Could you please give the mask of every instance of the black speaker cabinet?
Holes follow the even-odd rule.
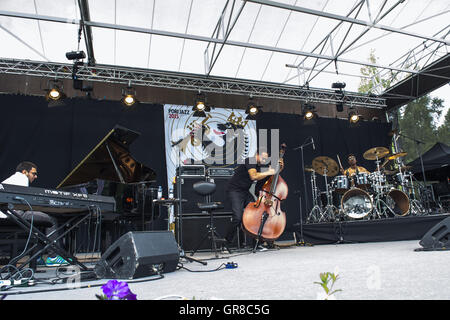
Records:
[[[202,250],[212,249],[212,245],[211,241],[208,237],[203,243],[202,240],[208,232],[207,226],[210,224],[210,218],[209,214],[204,214],[199,213],[183,216],[181,237],[183,249],[186,251],[194,251],[201,243],[201,246],[197,249]],[[231,223],[231,212],[227,213],[214,214],[213,224],[218,234],[223,238],[226,234]],[[235,237],[233,247],[237,247],[237,237]]]
[[[206,202],[205,197],[197,194],[193,189],[193,185],[197,182],[207,180],[203,177],[191,177],[187,178],[181,178],[181,198],[189,201],[182,203],[182,213],[193,213],[199,211],[197,203],[202,202]],[[174,196],[177,197],[178,187],[178,181],[174,187]]]
[[[450,216],[437,224],[430,229],[422,238],[418,243],[426,250],[443,250],[450,249]]]
[[[213,182],[216,184],[216,189],[215,193],[211,196],[211,201],[215,202],[216,201],[223,202],[221,203],[225,206],[224,207],[223,209],[216,210],[217,213],[222,212],[224,213],[231,212],[231,204],[227,197],[226,192],[226,187],[228,182],[231,177],[213,177],[215,178],[210,177],[208,181]]]
[[[222,202],[225,208],[214,211],[225,213],[231,211],[231,205],[227,199],[225,190],[229,179],[229,177],[206,178],[196,177],[190,177],[188,178],[182,178],[181,191],[181,198],[189,201],[182,204],[182,213],[192,214],[199,212],[199,209],[197,203],[202,202],[208,202],[204,196],[199,195],[194,191],[193,186],[196,182],[203,181],[210,181],[216,183],[216,189],[215,193],[211,195],[211,202]],[[174,189],[174,195],[177,196],[177,184],[175,184]]]
[[[115,279],[132,279],[149,276],[158,273],[166,273],[175,271],[179,261],[179,249],[173,233],[170,231],[138,231],[136,232],[129,232],[125,234],[112,244],[105,252],[98,263],[94,266],[94,272],[98,278]]]

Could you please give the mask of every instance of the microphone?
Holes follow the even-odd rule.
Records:
[[[311,137],[313,149],[315,150],[315,146],[313,137]]]

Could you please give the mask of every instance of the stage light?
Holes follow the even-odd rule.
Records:
[[[123,99],[125,105],[130,106],[134,104],[135,103],[135,99],[134,96],[129,94],[130,95],[126,95]]]
[[[53,100],[55,101],[63,98],[64,96],[64,94],[62,90],[63,85],[57,80],[50,80],[49,83],[47,90],[46,99],[49,100]]]
[[[196,105],[196,111],[204,111],[206,107],[204,103],[205,102],[199,101],[198,101]]]
[[[54,88],[50,90],[48,94],[49,98],[53,100],[57,100],[61,98],[61,94],[59,90],[55,88]]]
[[[77,60],[86,58],[86,53],[85,55],[84,51],[71,51],[66,53],[66,58],[69,60]]]
[[[336,83],[332,83],[332,88],[338,89],[342,89],[346,87],[346,86],[345,82],[334,82]]]
[[[133,105],[137,102],[135,89],[131,86],[131,83],[129,83],[127,87],[124,89],[122,89],[122,97],[121,101],[125,106],[129,107]]]
[[[206,112],[210,112],[211,108],[206,103],[206,98],[204,94],[203,94],[199,91],[195,98],[194,105],[192,109],[194,112],[193,116],[198,117],[206,117]]]
[[[245,112],[248,116],[245,118],[248,120],[255,120],[257,115],[261,113],[262,113],[262,106],[258,106],[255,102],[252,97],[250,97],[246,108]]]
[[[306,120],[311,120],[317,117],[317,114],[315,110],[315,106],[311,104],[306,103],[303,107],[303,118]]]
[[[357,123],[360,119],[360,115],[358,115],[356,111],[354,109],[350,109],[348,116],[348,118],[349,122],[353,124]]]
[[[304,116],[304,119],[309,120],[313,118],[314,117],[314,113],[311,111],[307,111]]]

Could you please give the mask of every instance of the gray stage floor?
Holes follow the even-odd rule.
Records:
[[[128,281],[130,289],[136,294],[138,300],[176,300],[180,299],[211,300],[313,300],[323,299],[323,289],[313,282],[318,281],[320,272],[334,272],[340,275],[334,288],[343,290],[333,295],[336,300],[450,300],[450,251],[413,251],[420,246],[418,241],[398,241],[393,242],[321,245],[311,246],[288,246],[285,242],[282,248],[255,253],[245,252],[230,254],[221,253],[218,259],[209,252],[199,252],[192,257],[207,261],[207,266],[194,262],[182,261],[184,267],[197,272],[193,272],[183,269],[164,274],[164,278],[156,280],[152,277]],[[49,285],[40,284],[27,288],[14,288],[2,293],[7,293],[6,300],[96,300],[95,294],[102,293],[99,286],[108,280],[83,281],[80,285],[93,287],[65,290],[66,284]],[[227,262],[237,262],[238,268],[212,271]],[[39,277],[54,275],[55,269],[39,275]],[[59,290],[39,293],[34,291],[47,290]],[[14,294],[22,291],[25,294]]]

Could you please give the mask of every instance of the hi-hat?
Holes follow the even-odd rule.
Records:
[[[389,175],[399,173],[401,171],[403,172],[408,171],[413,168],[411,167],[413,166],[404,166],[406,165],[403,166],[392,171],[393,170],[385,170],[385,174]],[[386,172],[389,171],[389,173]]]
[[[325,174],[330,177],[335,176],[339,171],[338,164],[331,158],[324,156],[321,156],[314,158],[312,162],[312,168],[313,168],[315,172],[319,173],[321,175],[325,175]]]
[[[387,148],[383,147],[375,147],[366,151],[363,155],[364,159],[369,160],[376,160],[381,158],[389,154],[389,150]]]
[[[398,153],[389,155],[386,157],[388,160],[392,160],[396,159],[400,157],[403,157],[407,155],[407,152],[400,152]]]
[[[308,167],[305,167],[305,171],[312,172],[316,171],[310,166],[306,166]]]

